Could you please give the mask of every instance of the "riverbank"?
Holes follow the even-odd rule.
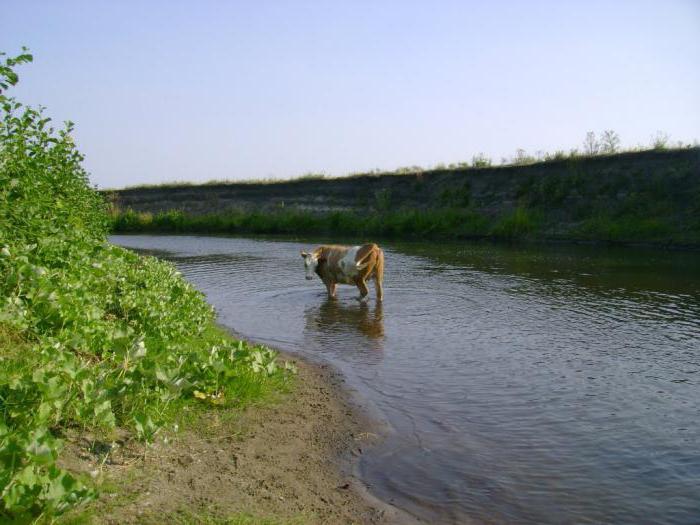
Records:
[[[295,356],[281,354],[280,359],[294,363],[299,374],[288,392],[278,394],[268,402],[253,406],[240,413],[208,410],[182,416],[180,433],[161,437],[150,446],[126,439],[114,456],[90,447],[87,435],[71,441],[63,461],[72,470],[96,477],[103,488],[100,497],[87,508],[67,515],[62,522],[86,521],[98,525],[115,525],[125,523],[154,524],[234,523],[295,524],[358,523],[368,524],[417,523],[415,519],[369,495],[363,484],[353,474],[354,460],[380,438],[376,426],[349,398],[343,387],[344,379],[327,365],[312,364]]]
[[[628,217],[615,219],[596,217],[578,227],[556,233],[548,233],[542,229],[542,215],[527,209],[518,209],[492,221],[476,213],[460,210],[447,209],[430,211],[402,211],[391,213],[362,215],[348,212],[336,212],[328,214],[317,214],[309,212],[232,212],[225,215],[190,216],[179,212],[167,212],[154,215],[126,210],[112,213],[112,234],[192,234],[237,236],[256,235],[278,236],[285,238],[300,236],[304,237],[370,239],[374,241],[389,240],[484,241],[565,244],[609,245],[682,249],[700,249],[700,234],[688,232],[669,235],[667,228],[654,218]]]
[[[144,233],[277,234],[339,236],[379,239],[484,239],[571,242],[640,243],[671,246],[700,246],[700,148],[685,148],[674,150],[649,150],[602,156],[575,156],[522,165],[446,168],[397,173],[378,173],[339,178],[301,179],[281,182],[188,184],[139,187],[104,192],[111,203],[111,230],[115,233]]]
[[[79,444],[76,454],[100,457],[100,467],[130,449],[147,457],[152,443],[165,445],[177,439],[179,420],[189,414],[202,414],[203,419],[222,410],[232,414],[261,403],[287,388],[293,371],[280,365],[271,349],[236,340],[216,326],[214,310],[172,265],[107,243],[108,220],[104,201],[92,188],[71,134],[72,123],[57,131],[46,125],[50,118],[0,93],[0,232],[0,523],[53,523],[72,509],[86,508],[108,488],[95,484],[101,468],[85,471],[71,466],[70,444]],[[15,84],[13,66],[32,59],[26,54],[0,60],[0,85]]]

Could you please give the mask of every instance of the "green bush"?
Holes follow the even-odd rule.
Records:
[[[215,327],[213,310],[196,290],[183,280],[172,265],[107,244],[105,237],[108,223],[104,202],[91,188],[70,134],[72,125],[55,132],[41,111],[26,107],[1,92],[0,97],[0,405],[0,521],[23,521],[54,515],[95,496],[92,486],[55,465],[61,450],[60,432],[68,426],[91,429],[106,436],[117,426],[129,428],[141,439],[150,440],[173,415],[178,404],[190,402],[230,408],[255,398],[285,377],[271,350],[231,340]],[[0,64],[0,86],[3,90],[16,82],[15,65],[32,60],[25,54]],[[127,225],[154,219],[143,215],[127,214],[120,219]],[[167,219],[176,227],[185,219],[171,213]]]

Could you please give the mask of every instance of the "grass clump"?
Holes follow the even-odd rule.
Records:
[[[270,349],[232,340],[214,326],[214,313],[201,294],[184,281],[172,265],[106,243],[108,219],[104,202],[90,186],[71,136],[72,124],[56,132],[41,111],[24,106],[3,92],[17,81],[15,66],[32,59],[26,52],[15,58],[0,58],[0,214],[0,450],[0,522],[24,522],[47,519],[96,497],[91,483],[57,467],[63,431],[70,427],[108,436],[118,427],[129,429],[142,440],[151,440],[184,402],[216,407],[240,406],[282,383],[286,374]]]
[[[642,217],[635,215],[630,215],[615,217],[605,214],[600,214],[589,218],[582,223],[577,232],[582,238],[612,241],[635,241],[664,240],[672,238],[673,228],[665,219],[656,217]]]
[[[541,220],[541,218],[535,213],[522,207],[519,207],[511,212],[504,213],[493,226],[490,233],[495,237],[509,239],[523,238],[537,231]]]

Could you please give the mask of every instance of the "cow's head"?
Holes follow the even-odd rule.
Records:
[[[304,260],[306,279],[309,280],[313,279],[314,274],[318,266],[318,254],[314,253],[310,253],[302,251],[301,255]]]

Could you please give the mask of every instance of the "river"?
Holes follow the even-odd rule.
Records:
[[[339,369],[367,406],[385,420],[390,430],[384,442],[363,454],[359,464],[361,476],[375,495],[433,523],[657,523],[694,524],[700,522],[700,253],[626,248],[559,246],[510,246],[475,243],[386,243],[385,303],[358,304],[356,288],[339,286],[338,301],[328,301],[321,281],[305,281],[300,249],[314,248],[314,242],[195,236],[112,236],[111,242],[170,259],[218,310],[219,320],[247,338],[329,363]]]

